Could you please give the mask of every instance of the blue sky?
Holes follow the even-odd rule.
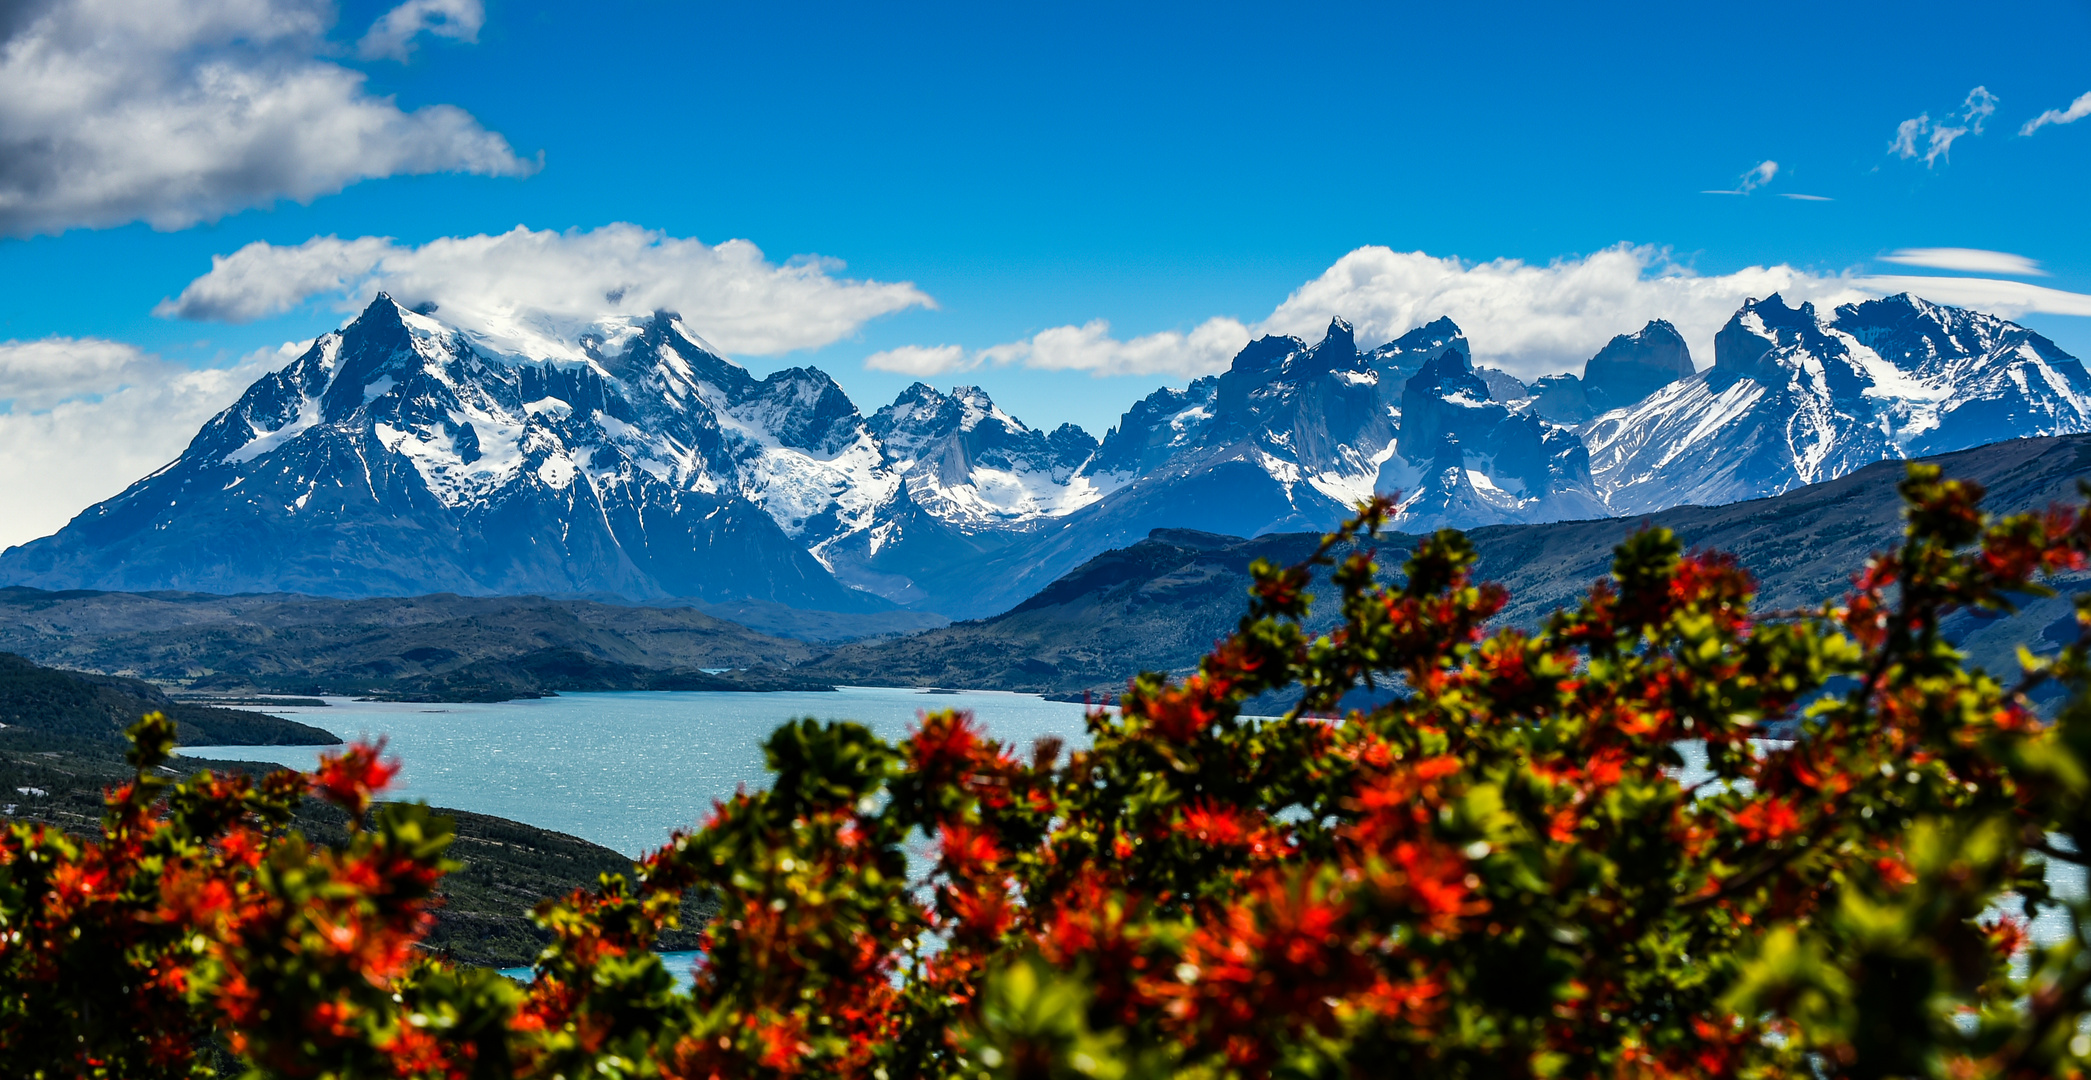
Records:
[[[2047,276],[1996,274],[2070,293],[2091,293],[2091,121],[2024,125],[2091,92],[2091,4],[1656,4],[918,5],[902,12],[866,5],[412,0],[404,7],[481,19],[473,33],[378,40],[367,31],[398,4],[284,4],[320,21],[282,46],[316,64],[367,76],[365,97],[395,96],[400,110],[452,105],[514,150],[453,153],[470,171],[422,174],[412,155],[341,167],[361,182],[251,183],[203,212],[155,210],[153,185],[95,209],[20,216],[0,247],[0,343],[86,338],[134,347],[174,368],[222,369],[262,348],[338,326],[344,298],[329,294],[243,324],[155,315],[154,308],[246,244],[385,236],[405,250],[445,237],[632,224],[676,239],[752,241],[772,263],[811,253],[843,262],[831,278],[911,284],[935,302],[853,321],[845,332],[773,355],[731,349],[757,371],[810,362],[836,376],[868,412],[913,379],[905,372],[865,370],[865,357],[906,347],[945,347],[965,359],[930,382],[976,382],[1033,425],[1072,420],[1100,434],[1133,399],[1209,359],[1041,371],[1039,353],[979,354],[1053,329],[1107,320],[1114,340],[1230,320],[1252,331],[1296,328],[1345,310],[1341,290],[1277,317],[1286,298],[1368,244],[1472,263],[1509,258],[1539,267],[1632,244],[1650,274],[1667,265],[1700,278],[1777,265],[1808,276],[1820,296],[1865,275],[1955,273],[1882,261],[1902,248],[1963,248],[2023,255]],[[2013,312],[2076,354],[2091,356],[2091,317],[2043,312]],[[1575,342],[1504,354],[1511,369],[1544,367]],[[1922,117],[1911,158],[1890,151],[1901,124]],[[17,415],[65,398],[50,387],[14,398]],[[29,465],[0,439],[0,484]],[[1511,330],[1469,326],[1482,357]],[[1777,171],[1745,195],[1734,191],[1766,161]],[[1927,162],[1933,131],[1967,128]],[[1409,309],[1394,304],[1378,316],[1391,337]],[[86,363],[78,394],[106,394]]]

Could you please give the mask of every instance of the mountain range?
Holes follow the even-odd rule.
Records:
[[[1273,533],[1253,538],[1160,528],[1131,546],[1103,552],[1005,613],[894,639],[854,642],[802,662],[792,673],[800,677],[843,683],[994,689],[1103,701],[1115,697],[1131,676],[1149,670],[1188,675],[1217,640],[1234,630],[1245,609],[1253,560],[1289,565],[1309,556],[1320,543],[1320,533]],[[1840,595],[1870,552],[1894,545],[1902,527],[1897,489],[1902,463],[1878,462],[1848,475],[1767,498],[1711,507],[1687,506],[1640,518],[1481,527],[1467,533],[1477,552],[1476,579],[1503,583],[1510,595],[1499,624],[1533,627],[1549,612],[1575,602],[1610,570],[1613,548],[1632,531],[1650,525],[1670,528],[1692,549],[1730,552],[1758,580],[1757,610],[1809,608]],[[1987,509],[2013,513],[2081,499],[2076,484],[2091,473],[2091,435],[2013,440],[1932,458],[1951,476],[1985,484]],[[2056,597],[2026,597],[2016,614],[1959,611],[1943,625],[1949,639],[1993,673],[2016,672],[2015,649],[2023,643],[2042,653],[2076,637],[2072,593],[2091,587],[2091,574],[2067,574]],[[1419,536],[1391,532],[1378,538],[1379,562],[1391,580]],[[1310,629],[1323,630],[1336,620],[1335,590],[1318,574]]]
[[[1068,424],[1050,432],[1028,427],[976,388],[913,386],[868,416],[822,371],[798,367],[759,377],[723,356],[674,313],[604,318],[570,341],[480,338],[379,295],[358,317],[249,389],[201,430],[178,459],[44,538],[0,552],[0,582],[41,588],[388,596],[443,592],[761,605],[849,614],[910,610],[968,619],[1005,611],[1086,560],[1166,527],[1240,536],[1326,529],[1371,492],[1401,492],[1399,529],[1569,521],[1760,497],[1843,475],[1872,462],[2020,437],[2091,431],[2091,374],[2044,337],[1999,318],[1901,296],[1821,312],[1774,297],[1747,302],[1718,334],[1712,366],[1699,372],[1681,336],[1661,320],[1612,341],[1575,374],[1527,383],[1475,364],[1463,331],[1443,318],[1369,349],[1340,318],[1318,342],[1266,336],[1248,344],[1224,372],[1140,399],[1100,441]]]

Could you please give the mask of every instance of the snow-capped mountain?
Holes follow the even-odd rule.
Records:
[[[603,318],[585,327],[473,336],[383,298],[208,423],[179,459],[43,539],[0,553],[0,581],[51,588],[285,590],[324,594],[527,593],[747,599],[844,612],[904,605],[967,618],[1004,610],[1084,560],[1166,526],[1240,535],[1330,528],[1371,492],[1400,492],[1399,529],[1580,519],[1773,494],[1887,458],[1945,451],[2023,435],[2091,431],[2091,376],[2046,339],[1998,318],[1901,297],[1840,308],[1827,317],[1775,297],[1747,303],[1717,338],[1714,366],[1696,373],[1682,337],[1660,319],[1610,342],[1580,372],[1526,383],[1475,365],[1464,333],[1443,318],[1368,350],[1339,318],[1318,342],[1267,336],[1247,345],[1224,372],[1146,396],[1100,442],[1074,426],[1034,430],[970,386],[943,393],[919,382],[867,417],[824,372],[794,367],[761,378],[716,352],[673,313]]]
[[[1439,320],[1370,351],[1359,350],[1351,326],[1338,319],[1314,345],[1293,337],[1265,337],[1247,345],[1223,374],[1197,379],[1184,389],[1164,388],[1135,403],[1067,484],[1085,500],[1065,511],[988,529],[956,514],[938,512],[913,486],[866,538],[845,537],[822,551],[841,579],[903,603],[931,602],[944,614],[967,617],[1001,611],[1103,550],[1138,541],[1154,528],[1186,528],[1242,535],[1331,528],[1373,491],[1404,491],[1403,528],[1601,516],[1582,444],[1568,429],[1491,400],[1485,383],[1473,372],[1466,337],[1448,320]]]
[[[870,418],[867,428],[880,442],[888,468],[907,485],[911,498],[945,520],[972,525],[984,525],[1064,514],[1096,500],[1111,484],[1080,472],[1097,449],[1097,441],[1075,425],[1065,424],[1050,433],[1033,430],[995,405],[984,391],[970,386],[955,387],[949,397],[918,381]]]
[[[1639,513],[1686,503],[1715,504],[1768,495],[1842,475],[1874,461],[1962,449],[2007,438],[2091,431],[2091,381],[2081,363],[2038,334],[1993,316],[1933,304],[1905,295],[1841,307],[1825,318],[1807,303],[1795,310],[1777,296],[1747,303],[1717,335],[1714,367],[1664,386],[1640,402],[1608,413],[1582,428],[1598,489],[1614,513]]]
[[[337,595],[425,593],[612,593],[633,596],[751,597],[841,611],[885,606],[875,598],[842,586],[794,538],[845,527],[877,501],[884,466],[854,407],[826,375],[798,368],[759,380],[709,350],[671,316],[604,324],[579,359],[527,362],[491,358],[452,328],[380,297],[346,329],[323,337],[289,367],[261,379],[203,428],[178,460],[82,514],[57,534],[8,551],[0,565],[14,583],[52,587],[304,592]]]

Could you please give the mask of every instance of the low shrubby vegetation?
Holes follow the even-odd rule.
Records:
[[[1531,631],[1487,631],[1506,594],[1472,579],[1473,548],[1452,531],[1418,543],[1394,586],[1383,583],[1369,545],[1381,504],[1299,566],[1256,565],[1248,615],[1188,679],[1138,678],[1115,713],[1092,714],[1087,748],[999,746],[962,714],[930,714],[897,746],[852,723],[793,722],[767,742],[772,786],[720,803],[708,821],[595,888],[545,902],[537,917],[551,937],[527,986],[421,952],[451,827],[421,806],[375,803],[392,770],[373,746],[352,746],[309,775],[164,777],[174,727],[156,716],[133,728],[135,780],[112,791],[99,838],[17,823],[0,845],[0,1069],[19,1075],[181,1076],[235,1059],[267,1076],[1089,1077],[1358,1076],[2076,1076],[2091,1053],[2084,901],[2056,896],[2050,872],[2091,847],[2091,720],[2082,637],[2001,680],[1968,664],[1939,630],[1956,611],[2000,612],[2087,565],[2091,518],[2077,510],[1986,520],[1978,488],[1917,465],[1906,480],[1907,538],[1860,569],[1842,602],[1811,610],[1753,613],[1751,580],[1730,560],[1647,530],[1620,545],[1609,577]],[[693,986],[680,989],[650,949],[696,887],[717,903]],[[314,845],[287,825],[308,794],[342,809],[349,827],[337,843]],[[1316,562],[1335,585],[1341,620],[1323,636],[1302,631]],[[1244,718],[1241,703],[1290,688],[1301,704],[1282,719]],[[2028,695],[2050,684],[2068,692],[2046,716]],[[1687,779],[1681,744],[1705,762]]]

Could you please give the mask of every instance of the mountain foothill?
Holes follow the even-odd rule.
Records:
[[[2091,374],[2042,335],[1998,317],[1900,295],[1823,311],[1774,296],[1746,301],[1716,336],[1711,364],[1701,369],[1676,328],[1659,319],[1612,339],[1576,372],[1525,381],[1476,363],[1464,331],[1443,317],[1380,344],[1362,343],[1341,318],[1316,342],[1270,335],[1248,343],[1223,372],[1147,394],[1099,439],[1072,425],[1033,429],[972,386],[944,392],[918,382],[867,416],[825,372],[796,366],[761,377],[722,355],[673,312],[610,317],[527,355],[379,295],[356,318],[253,386],[200,430],[179,458],[46,537],[0,552],[0,583],[45,591],[280,593],[343,599],[458,594],[827,613],[840,624],[907,629],[1005,614],[1097,557],[1146,542],[1156,529],[1244,538],[1328,530],[1371,493],[1399,493],[1397,531],[1594,521],[1778,496],[1892,460],[1963,450],[2006,440],[2091,432]]]

